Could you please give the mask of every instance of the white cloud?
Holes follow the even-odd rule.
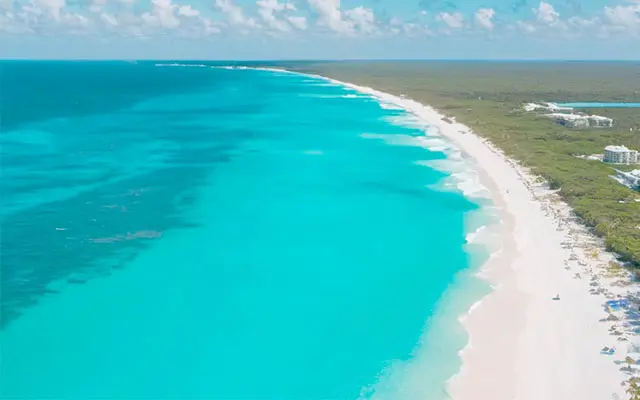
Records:
[[[328,27],[332,31],[339,33],[350,33],[352,29],[351,25],[347,22],[343,20],[340,8],[340,0],[308,0],[309,5],[313,11],[315,11],[318,15],[318,22],[320,25]]]
[[[26,4],[21,7],[25,12],[37,15],[48,14],[56,20],[60,20],[61,15],[62,11],[66,5],[66,0],[31,0]]]
[[[181,21],[175,14],[175,10],[179,7],[171,2],[173,0],[152,0],[152,10],[143,14],[141,18],[145,23],[151,26],[158,26],[171,29],[180,26]]]
[[[393,35],[404,34],[410,37],[420,36],[432,33],[426,24],[422,23],[415,19],[410,22],[406,22],[401,19],[402,18],[394,17],[389,20],[387,27],[387,32]]]
[[[538,20],[544,23],[548,24],[552,24],[557,21],[560,15],[554,8],[551,4],[541,1],[538,8],[532,9]]]
[[[221,30],[218,25],[209,19],[203,18],[202,20],[204,32],[203,32],[206,36],[220,33],[222,31]]]
[[[376,29],[375,16],[372,10],[361,6],[342,12],[340,0],[308,0],[309,7],[318,15],[317,23],[321,26],[326,27],[333,32],[345,35],[349,35],[357,33],[362,33],[366,34],[374,32]]]
[[[428,35],[432,33],[428,27],[428,26],[422,24],[416,23],[405,23],[402,25],[403,31],[406,35],[411,36]]]
[[[258,27],[257,23],[254,19],[250,17],[246,17],[242,8],[234,3],[233,0],[215,0],[215,6],[222,12],[227,15],[228,21],[231,25],[247,27],[252,28]]]
[[[640,30],[640,2],[637,3],[639,4],[626,6],[620,5],[613,7],[604,7],[604,15],[608,23],[619,29],[628,30],[628,33],[634,33]]]
[[[375,29],[375,17],[372,10],[367,8],[361,7],[356,8],[352,9],[345,12],[345,15],[351,22],[360,32],[367,33],[372,33]]]
[[[286,9],[290,9],[289,3],[279,3],[278,0],[257,0],[258,11],[266,26],[274,30],[282,32],[287,32],[291,30],[290,25],[285,21],[277,18],[277,13]]]
[[[286,16],[285,18],[291,25],[297,29],[302,30],[306,30],[308,26],[307,20],[306,17],[300,16]]]
[[[28,34],[94,33],[98,35],[151,36],[162,30],[171,30],[172,35],[194,37],[200,37],[219,33],[223,29],[234,27],[236,32],[247,33],[253,28],[260,28],[270,34],[310,30],[314,28],[320,33],[336,34],[341,36],[389,34],[402,35],[406,38],[433,33],[425,23],[424,12],[406,20],[391,16],[384,22],[379,21],[373,10],[364,6],[345,9],[341,0],[251,0],[254,6],[250,8],[240,6],[240,0],[210,0],[221,14],[219,22],[204,16],[204,9],[198,9],[184,0],[0,0],[0,32],[17,32]],[[563,16],[546,0],[537,0],[529,19],[503,26],[523,36],[535,33],[549,39],[553,36],[563,39],[579,38],[640,36],[640,0],[621,0],[627,2],[608,5],[589,15]],[[496,10],[488,7],[478,9],[468,17],[458,12],[443,12],[429,16],[440,22],[441,32],[449,34],[472,26],[490,31],[504,27],[496,21]],[[293,1],[300,5],[305,2],[311,12],[310,17],[297,11]],[[366,0],[352,0],[361,3]]]
[[[200,11],[195,9],[190,5],[183,5],[178,8],[178,15],[184,16],[187,17],[196,17],[200,15]]]
[[[61,21],[71,29],[73,33],[81,33],[86,32],[86,29],[90,27],[92,23],[88,18],[82,15],[75,13],[66,13],[62,14]]]
[[[495,10],[486,8],[481,8],[475,13],[474,17],[476,24],[486,29],[491,30],[494,28],[493,18],[495,14]]]
[[[464,26],[464,17],[460,12],[450,13],[444,12],[437,15],[436,19],[443,22],[451,28],[458,29]]]

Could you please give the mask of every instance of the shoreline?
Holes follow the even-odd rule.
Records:
[[[607,263],[616,259],[613,254],[606,252],[602,240],[590,233],[586,227],[577,223],[571,209],[545,182],[506,156],[487,140],[476,135],[466,126],[459,123],[442,123],[435,119],[445,117],[430,106],[424,106],[442,135],[450,140],[476,163],[482,184],[491,190],[493,202],[501,209],[503,242],[506,252],[482,265],[479,276],[492,284],[494,290],[482,299],[459,320],[470,336],[467,345],[460,353],[462,364],[460,371],[448,381],[448,392],[452,399],[461,400],[482,398],[503,399],[627,399],[621,384],[629,378],[621,369],[629,345],[638,345],[638,337],[628,332],[618,336],[611,333],[614,322],[602,320],[607,316],[603,306],[605,301],[628,296],[631,285],[628,273],[616,278],[608,277]],[[612,356],[602,355],[599,351],[603,346],[616,347],[618,351]],[[561,295],[559,302],[551,299],[557,294]],[[625,282],[627,287],[616,285]]]
[[[603,306],[606,301],[631,295],[630,276],[623,270],[614,275],[607,264],[616,257],[605,251],[602,241],[576,222],[571,210],[544,182],[504,154],[487,140],[475,134],[468,128],[431,107],[403,97],[322,76],[275,68],[219,66],[230,69],[255,69],[281,73],[289,73],[323,79],[377,99],[382,106],[393,105],[416,117],[425,128],[438,129],[439,136],[425,135],[425,147],[443,152],[437,145],[431,146],[426,142],[443,138],[471,162],[482,186],[489,190],[491,200],[500,213],[501,223],[488,227],[500,229],[500,249],[493,249],[491,256],[473,275],[491,284],[492,291],[475,302],[457,319],[467,333],[467,345],[458,352],[461,363],[459,371],[446,382],[446,395],[454,400],[499,399],[535,400],[576,399],[584,400],[627,399],[622,384],[631,376],[622,361],[632,349],[636,361],[640,350],[637,332],[640,317],[629,317],[623,312],[607,312]],[[613,355],[600,354],[604,346],[617,348]],[[468,197],[472,197],[459,181],[457,187]]]
[[[447,392],[452,399],[461,400],[484,398],[499,399],[596,399],[627,398],[621,385],[628,378],[621,370],[620,362],[625,358],[627,343],[637,343],[637,336],[628,334],[624,343],[609,331],[615,323],[602,321],[607,315],[602,305],[605,301],[630,294],[623,287],[613,286],[614,279],[606,279],[607,262],[616,258],[605,251],[603,244],[584,227],[575,222],[570,209],[546,184],[507,157],[487,140],[476,135],[465,125],[444,120],[445,116],[429,106],[409,100],[407,110],[426,120],[475,163],[481,184],[490,190],[493,203],[500,210],[502,246],[480,269],[477,276],[491,284],[494,290],[474,304],[459,320],[468,333],[468,343],[459,353],[462,363],[460,371],[447,382]],[[603,346],[618,347],[618,352],[612,356],[599,354]],[[594,281],[605,293],[590,294]],[[591,258],[586,252],[598,251],[598,256]],[[591,244],[588,248],[580,247],[579,242]],[[551,300],[556,294],[560,294],[561,301]],[[564,246],[572,238],[575,245]],[[590,274],[591,282],[581,275]]]
[[[482,185],[490,190],[492,203],[500,210],[501,247],[493,250],[491,256],[479,269],[476,276],[490,283],[493,291],[477,301],[458,320],[468,333],[467,345],[458,353],[462,363],[458,373],[445,382],[447,394],[454,400],[498,399],[540,400],[569,399],[594,400],[627,398],[622,384],[632,375],[625,373],[623,361],[630,347],[639,346],[638,336],[619,326],[626,316],[617,313],[618,321],[606,321],[607,313],[603,306],[606,301],[630,295],[630,273],[621,272],[618,276],[609,276],[608,262],[616,259],[614,255],[605,251],[602,241],[577,222],[570,208],[542,181],[483,138],[474,134],[470,128],[453,120],[431,107],[412,100],[322,76],[312,75],[345,86],[383,101],[391,102],[428,123],[472,161]],[[618,349],[613,355],[604,355],[599,352],[604,346]],[[611,332],[623,330],[621,336]],[[552,299],[560,294],[560,300]]]

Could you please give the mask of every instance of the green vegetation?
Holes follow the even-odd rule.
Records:
[[[619,144],[640,150],[640,109],[595,109],[590,112],[615,119],[615,128],[575,130],[556,125],[553,121],[522,110],[522,104],[528,102],[555,101],[640,102],[640,63],[624,62],[452,62],[439,61],[375,62],[355,62],[293,63],[285,67],[371,87],[394,94],[400,94],[432,106],[468,125],[477,133],[489,139],[506,153],[548,180],[553,187],[561,189],[560,193],[587,225],[593,228],[596,233],[605,237],[608,248],[620,254],[624,260],[640,265],[640,201],[640,194],[621,185],[609,177],[614,173],[611,166],[595,161],[579,159],[574,155],[602,153],[606,145]]]
[[[630,397],[628,398],[631,400],[640,400],[640,378],[635,377],[631,377],[626,383],[627,387],[625,391]]]

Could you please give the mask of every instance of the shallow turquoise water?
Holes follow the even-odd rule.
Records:
[[[558,103],[558,105],[563,107],[584,108],[640,108],[640,103],[619,103],[611,102],[613,103],[595,102],[575,102],[573,103]]]
[[[23,63],[3,63],[2,83],[14,102],[3,105],[2,154],[3,165],[2,316],[2,396],[6,398],[215,399],[310,399],[374,397],[399,398],[440,398],[444,380],[456,371],[456,350],[464,344],[464,336],[454,319],[487,289],[468,276],[468,267],[487,257],[479,247],[472,255],[464,244],[470,213],[480,208],[460,193],[433,189],[448,175],[415,162],[445,158],[444,154],[413,145],[423,130],[389,123],[390,117],[401,118],[405,112],[381,108],[375,100],[319,79],[264,71],[199,68],[162,68],[149,64],[99,63]],[[38,75],[51,81],[51,86],[20,85]],[[406,146],[366,138],[368,133],[395,138]]]

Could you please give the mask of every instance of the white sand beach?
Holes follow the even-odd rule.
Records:
[[[493,284],[494,290],[461,319],[469,335],[469,345],[460,353],[463,361],[460,373],[449,381],[449,394],[454,400],[499,399],[535,400],[578,399],[582,400],[627,399],[622,383],[629,378],[624,359],[638,341],[631,331],[633,326],[623,327],[624,312],[615,314],[619,321],[601,321],[608,316],[603,304],[608,300],[633,295],[630,277],[622,270],[617,276],[611,276],[608,263],[614,257],[604,251],[602,243],[574,220],[570,208],[538,178],[533,176],[485,140],[473,134],[468,127],[458,123],[449,123],[434,109],[408,101],[407,107],[436,127],[475,163],[483,185],[490,189],[494,204],[500,208],[502,217],[502,249],[483,266],[480,276]],[[605,346],[617,349],[613,355],[600,354],[600,350]],[[552,300],[558,294],[561,300]]]
[[[623,361],[628,355],[638,361],[640,354],[640,339],[633,331],[639,327],[637,284],[631,282],[631,274],[623,269],[613,270],[608,263],[615,257],[605,251],[603,243],[577,222],[569,207],[540,179],[465,126],[416,101],[380,92],[370,88],[334,81],[410,111],[449,141],[474,165],[482,185],[489,189],[493,203],[499,208],[502,221],[497,229],[501,238],[501,247],[482,268],[478,275],[491,283],[494,290],[470,309],[460,320],[470,336],[468,344],[460,353],[462,364],[460,372],[448,382],[448,394],[454,400],[587,400],[628,399],[622,383],[640,372],[637,364],[631,368]],[[608,312],[604,305],[608,300],[628,299],[632,313],[623,311]],[[616,348],[613,354],[600,354],[603,347]]]
[[[624,311],[608,313],[605,308],[606,301],[634,296],[638,287],[631,283],[630,274],[622,269],[613,274],[608,264],[614,257],[604,251],[603,243],[577,222],[569,207],[545,183],[465,126],[448,119],[434,109],[411,100],[389,95],[367,88],[349,85],[355,89],[403,107],[438,129],[443,137],[451,141],[476,167],[482,185],[490,190],[493,203],[500,209],[502,246],[482,268],[479,275],[491,283],[495,290],[479,302],[461,320],[469,335],[469,343],[461,352],[462,364],[461,371],[449,381],[448,392],[453,400],[579,400],[627,399],[623,383],[638,370],[626,371],[629,367],[623,361],[628,354],[638,359],[638,336],[632,333],[635,326]],[[603,347],[615,347],[614,355],[600,354]],[[638,302],[632,299],[633,309],[638,310]]]

